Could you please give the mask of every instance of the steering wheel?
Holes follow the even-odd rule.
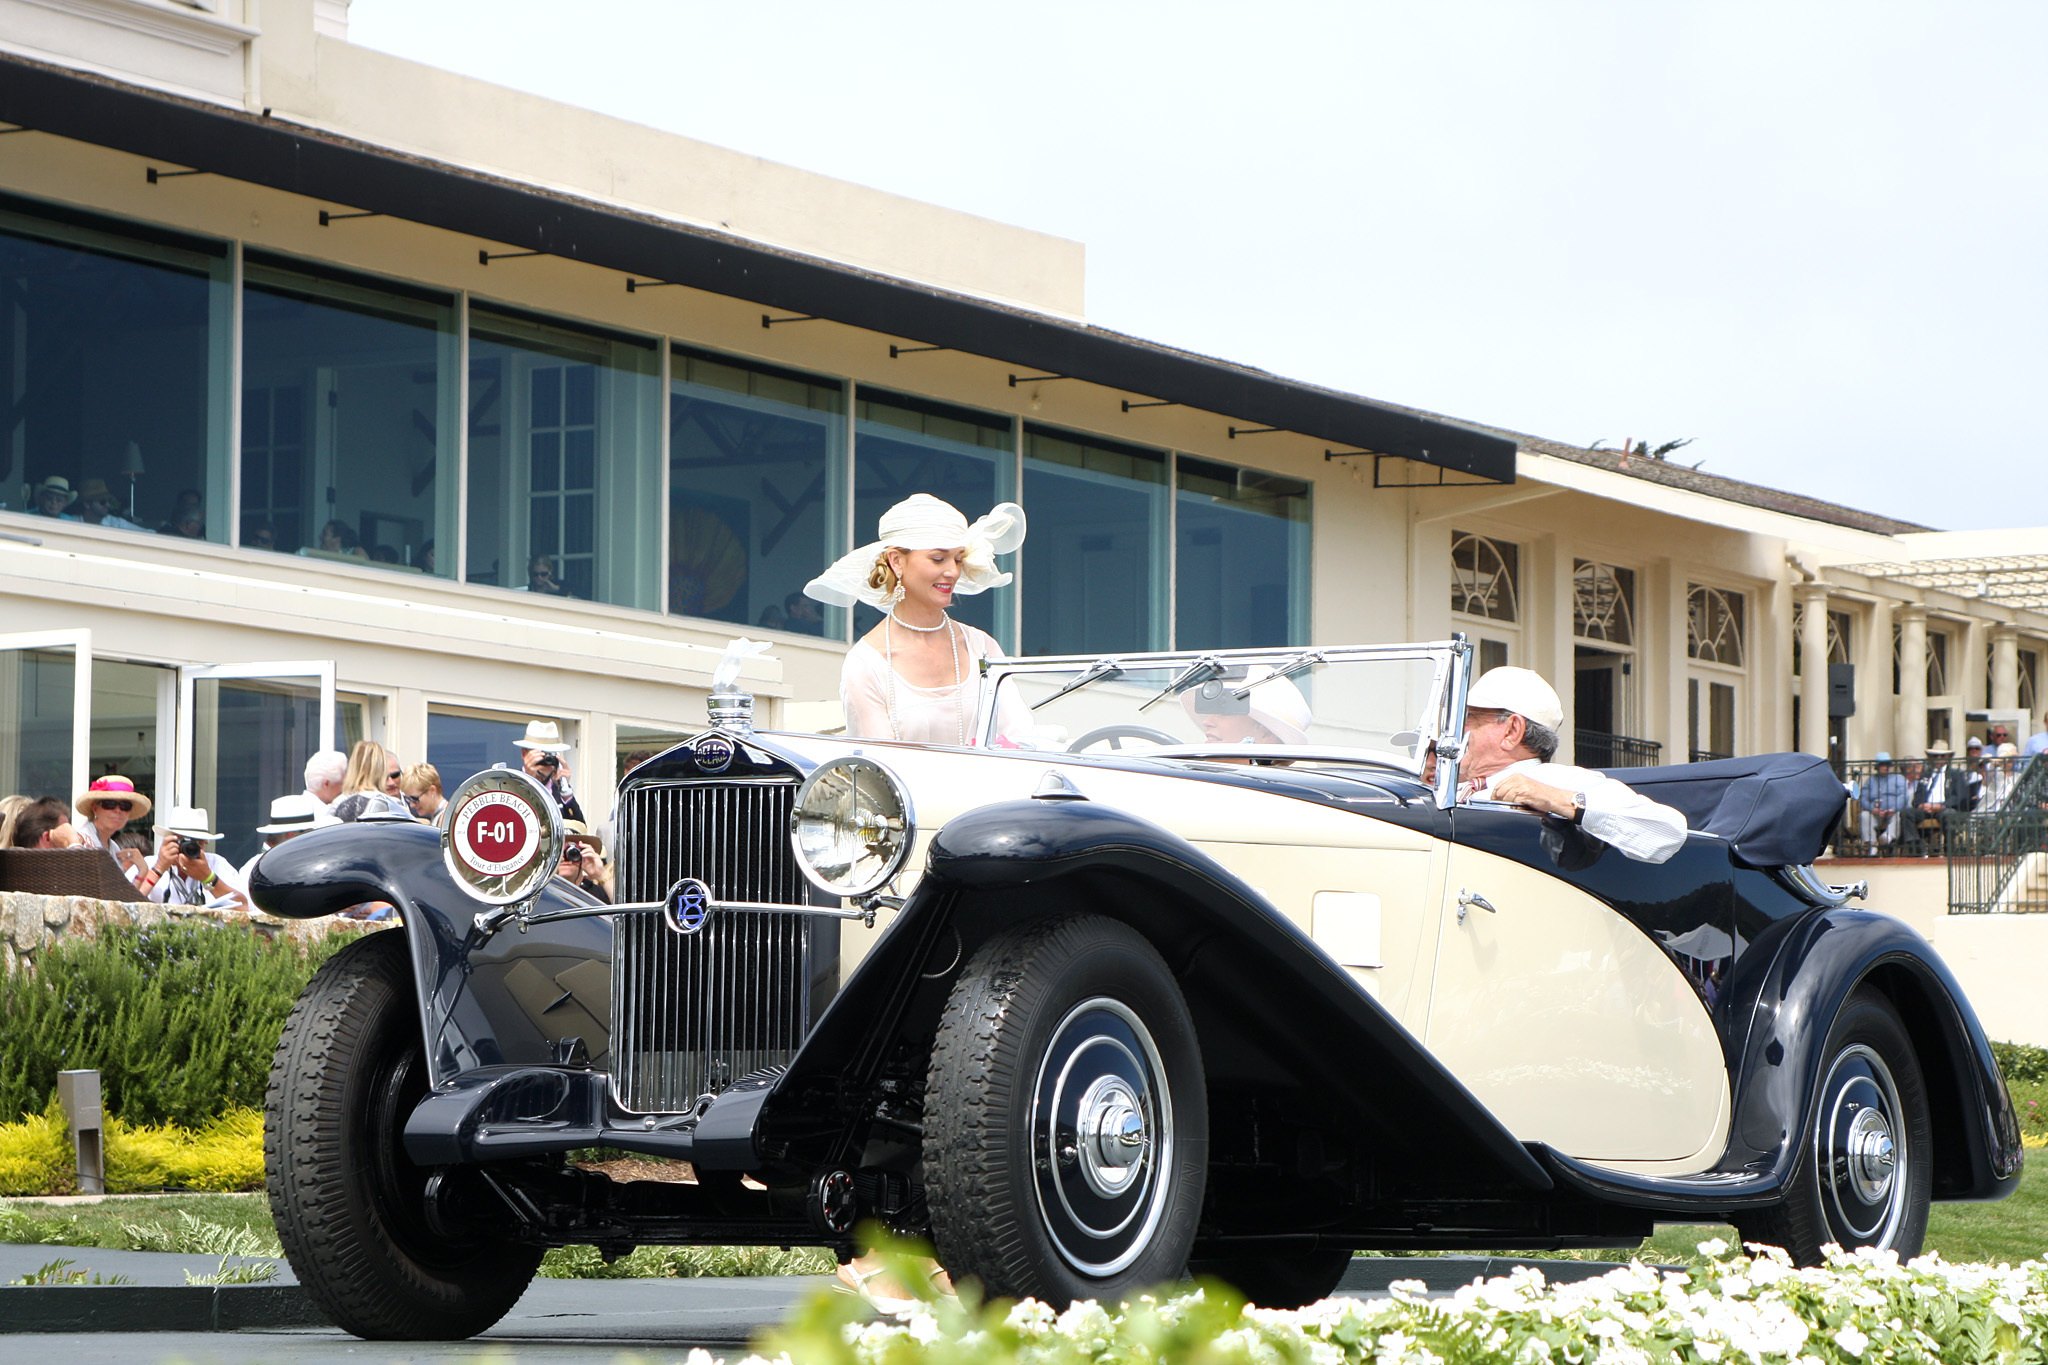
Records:
[[[1068,753],[1081,753],[1097,743],[1107,742],[1107,747],[1114,751],[1122,751],[1123,746],[1119,741],[1126,739],[1142,739],[1156,745],[1177,746],[1184,743],[1182,739],[1158,729],[1134,724],[1112,724],[1099,727],[1084,734],[1068,746]]]

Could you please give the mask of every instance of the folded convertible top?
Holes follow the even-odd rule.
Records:
[[[1831,842],[1845,808],[1846,790],[1826,760],[1811,755],[1780,753],[1663,767],[1603,770],[1645,796],[1681,811],[1690,829],[1725,837],[1743,861],[1759,868],[1812,863]]]

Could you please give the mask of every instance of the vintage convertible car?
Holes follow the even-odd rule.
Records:
[[[553,1244],[820,1244],[848,1251],[863,1220],[930,1237],[945,1265],[996,1293],[1066,1302],[1213,1271],[1275,1306],[1320,1298],[1359,1248],[1629,1246],[1660,1221],[1727,1221],[1810,1262],[1827,1242],[1918,1250],[1931,1200],[1998,1199],[2018,1183],[2022,1144],[2004,1083],[1969,1004],[1925,940],[1812,874],[1843,804],[1823,763],[1791,754],[1624,773],[1633,786],[1683,811],[1694,833],[1667,863],[1632,862],[1564,820],[1454,800],[1472,648],[1460,637],[1425,645],[1017,660],[988,666],[995,699],[974,746],[940,747],[751,731],[748,697],[714,695],[714,728],[630,773],[618,805],[619,904],[603,906],[554,877],[561,820],[542,790],[516,770],[481,773],[453,793],[448,828],[368,820],[283,843],[255,866],[254,898],[276,914],[313,917],[368,899],[395,903],[404,929],[362,937],[325,965],[290,1016],[271,1078],[266,1132],[270,1201],[295,1274],[336,1322],[365,1337],[465,1337],[506,1313]],[[687,1160],[695,1180],[618,1183],[566,1157],[594,1146]]]

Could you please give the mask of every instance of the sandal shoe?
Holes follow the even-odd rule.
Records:
[[[851,1262],[840,1265],[835,1273],[840,1291],[856,1295],[877,1311],[892,1316],[899,1316],[917,1307],[920,1301],[914,1298],[878,1292],[875,1282],[882,1279],[882,1288],[896,1288],[895,1282],[882,1278],[888,1275],[887,1267],[879,1266],[863,1271],[855,1270]]]

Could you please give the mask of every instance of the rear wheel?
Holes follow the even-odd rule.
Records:
[[[317,973],[288,1017],[271,1071],[265,1112],[266,1189],[281,1242],[295,1275],[322,1312],[343,1329],[368,1339],[448,1340],[470,1337],[497,1322],[526,1291],[543,1251],[498,1238],[465,1239],[438,1234],[427,1221],[429,1171],[413,1164],[402,1146],[402,1125],[429,1086],[404,932],[384,931],[365,936],[336,954]]]
[[[1249,1253],[1191,1262],[1189,1272],[1196,1277],[1215,1277],[1238,1289],[1250,1304],[1263,1308],[1296,1309],[1317,1302],[1334,1294],[1351,1262],[1352,1252],[1347,1248],[1318,1248],[1258,1254]]]
[[[952,990],[933,1049],[926,1091],[924,1168],[934,1238],[941,1260],[956,1278],[975,1277],[992,1295],[1034,1297],[1060,1305],[1085,1297],[1108,1301],[1181,1276],[1192,1243],[1206,1179],[1207,1116],[1202,1063],[1189,1012],[1164,961],[1141,935],[1114,920],[1078,917],[1044,922],[998,937],[976,952]]]
[[[1925,1233],[1931,1195],[1932,1135],[1924,1080],[1911,1041],[1893,1006],[1879,994],[1865,990],[1852,997],[1837,1018],[1827,1044],[1814,1124],[1807,1134],[1784,1203],[1736,1219],[1744,1240],[1783,1247],[1799,1265],[1820,1264],[1824,1245],[1833,1243],[1847,1249],[1867,1246],[1894,1250],[1903,1258],[1919,1254]]]

